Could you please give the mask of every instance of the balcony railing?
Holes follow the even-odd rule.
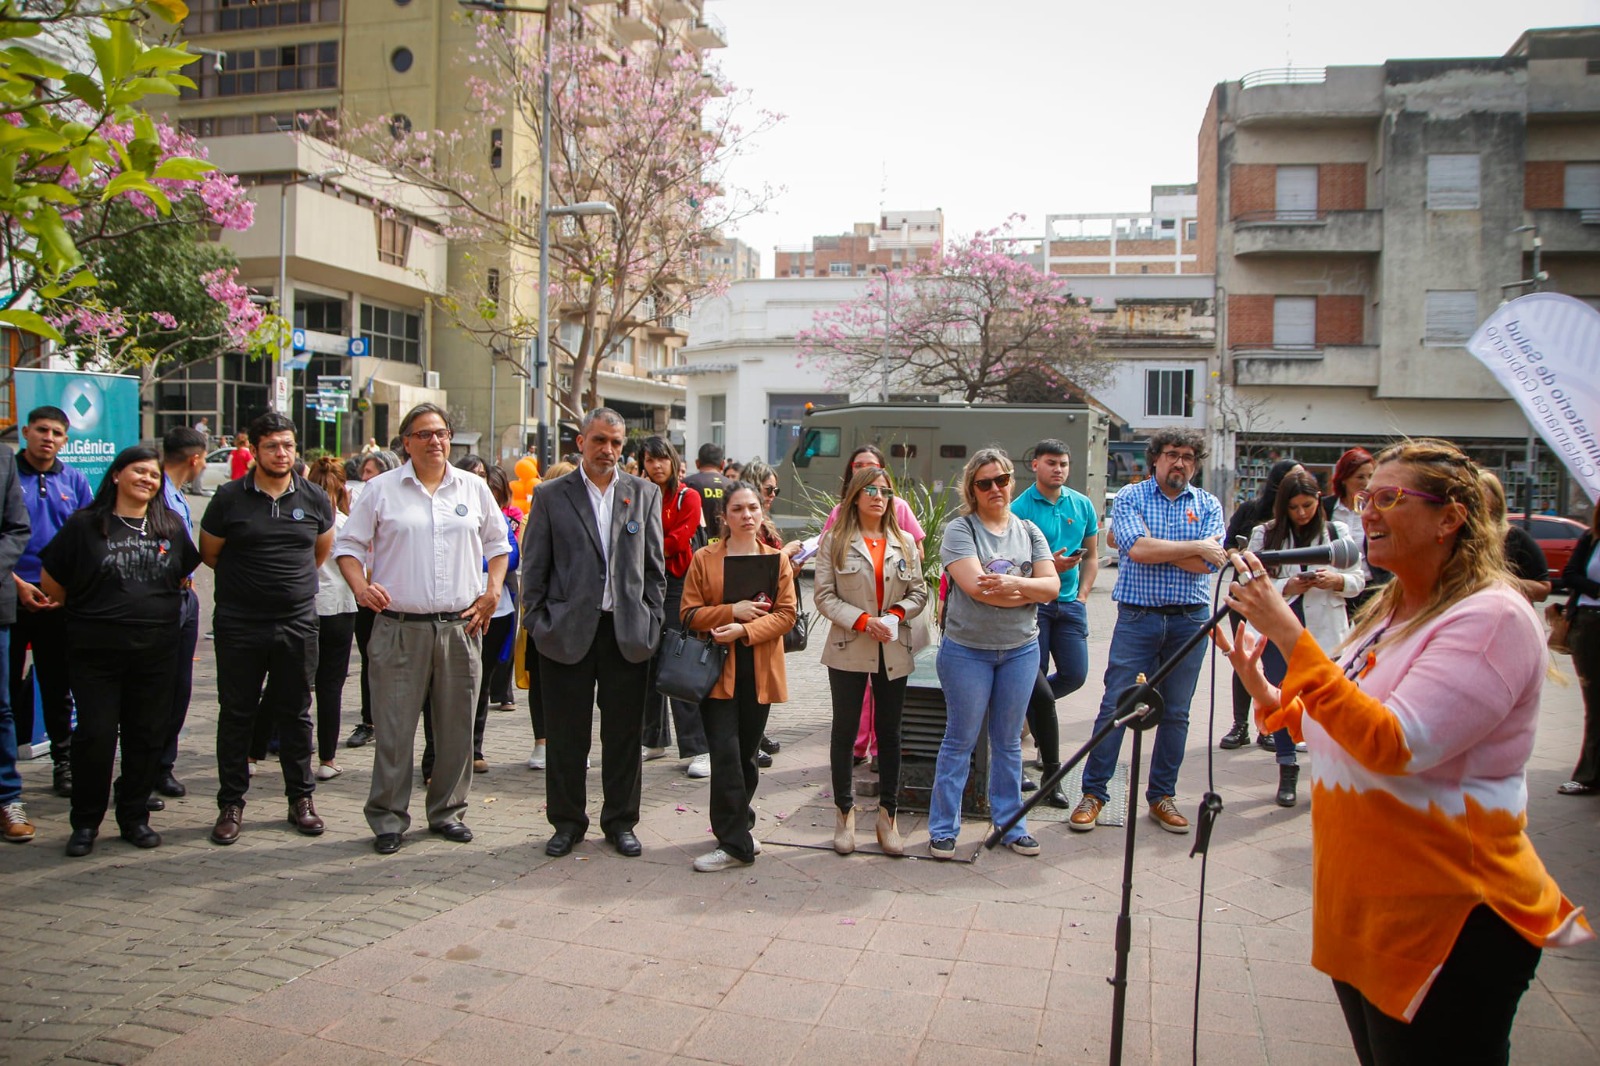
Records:
[[[1248,211],[1234,217],[1233,252],[1234,256],[1306,254],[1375,254],[1383,251],[1383,233],[1381,212],[1368,210],[1328,211],[1308,209]]]
[[[1289,67],[1258,70],[1244,75],[1240,80],[1241,88],[1246,89],[1269,85],[1298,85],[1323,84],[1326,80],[1326,68],[1297,68]]]
[[[690,44],[698,49],[724,48],[728,46],[728,37],[726,27],[720,19],[713,15],[704,14],[694,19],[689,29],[687,36]]]

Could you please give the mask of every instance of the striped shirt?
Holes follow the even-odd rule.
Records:
[[[1111,527],[1119,553],[1118,575],[1113,590],[1113,600],[1124,604],[1149,607],[1208,603],[1209,575],[1189,572],[1172,563],[1140,563],[1130,560],[1130,549],[1144,535],[1171,541],[1191,541],[1222,536],[1225,529],[1220,501],[1210,493],[1191,484],[1173,500],[1166,497],[1153,477],[1124,487],[1113,500]]]

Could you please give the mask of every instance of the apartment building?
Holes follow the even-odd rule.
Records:
[[[1223,408],[1212,421],[1216,487],[1226,495],[1248,494],[1271,457],[1290,454],[1323,471],[1349,446],[1379,444],[1400,435],[1440,435],[1458,441],[1520,493],[1529,425],[1517,406],[1462,345],[1501,300],[1529,290],[1537,241],[1545,288],[1600,302],[1600,27],[1528,31],[1501,57],[1389,61],[1380,65],[1261,71],[1214,88],[1199,136],[1197,253],[1201,264],[1214,264],[1220,317],[1217,389]],[[1564,473],[1554,461],[1538,463],[1537,506],[1564,506]]]
[[[1055,274],[1186,274],[1209,273],[1210,265],[1200,263],[1197,253],[1197,189],[1196,185],[1152,185],[1149,211],[1112,213],[1046,214],[1040,268]]]
[[[759,251],[753,248],[737,237],[722,240],[717,244],[702,250],[700,254],[700,263],[703,274],[708,277],[719,277],[730,281],[755,279],[761,276],[761,256]]]
[[[813,236],[810,245],[779,246],[775,249],[774,276],[780,278],[803,277],[865,277],[877,270],[899,269],[915,261],[933,256],[944,240],[944,217],[941,209],[882,212],[876,221],[855,223],[850,233]]]
[[[245,280],[258,291],[281,296],[297,325],[318,333],[366,339],[366,350],[393,353],[360,367],[346,357],[309,367],[388,382],[411,398],[432,387],[463,424],[462,438],[494,458],[523,454],[535,423],[531,391],[515,369],[526,361],[525,349],[494,350],[433,311],[433,299],[446,292],[488,297],[533,316],[537,255],[522,247],[433,241],[428,219],[363,193],[349,176],[279,188],[317,173],[285,168],[271,150],[222,143],[258,137],[286,140],[285,131],[322,137],[335,119],[347,126],[378,121],[395,130],[450,128],[472,109],[462,60],[474,42],[474,26],[457,4],[395,0],[193,0],[183,33],[203,56],[191,90],[171,110],[183,127],[211,141],[239,165],[277,168],[237,172],[260,188],[256,231],[271,223],[280,198],[294,220],[285,255],[290,267],[286,292],[276,294],[276,258],[270,271],[252,254]],[[669,42],[695,54],[727,45],[727,30],[695,0],[552,0],[551,18],[562,33],[594,38],[613,57],[647,41]],[[682,405],[682,383],[649,373],[673,362],[682,331],[644,324],[604,361],[600,375],[602,398],[638,424],[664,430]],[[538,211],[536,134],[509,115],[503,128],[482,129],[481,173],[488,178],[517,173],[519,210]],[[317,267],[329,237],[304,209],[322,196],[366,207],[365,221],[340,230],[334,249],[396,269],[371,276],[345,270],[336,281]],[[372,416],[355,433],[377,436],[402,413],[374,398]],[[249,413],[223,409],[220,391],[212,424],[232,426]],[[400,286],[389,273],[409,274],[414,284]],[[184,397],[185,414],[206,400]],[[508,14],[502,18],[537,19],[536,15]]]

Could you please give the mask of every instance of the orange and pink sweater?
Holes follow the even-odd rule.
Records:
[[[1505,585],[1482,590],[1368,655],[1348,648],[1335,664],[1306,632],[1289,658],[1281,709],[1265,717],[1267,729],[1283,728],[1308,742],[1312,759],[1313,879],[1313,966],[1353,986],[1384,1013],[1409,1021],[1415,1015],[1473,907],[1485,903],[1534,945],[1565,947],[1594,937],[1582,911],[1561,894],[1525,834],[1527,793],[1524,767],[1532,752],[1547,658],[1542,626],[1525,598]]]

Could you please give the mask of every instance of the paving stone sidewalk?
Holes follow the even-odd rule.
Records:
[[[214,807],[215,670],[209,642],[202,641],[193,711],[178,770],[192,793],[152,818],[166,844],[142,853],[107,835],[89,860],[65,860],[66,802],[47,795],[49,765],[25,765],[26,801],[41,831],[35,844],[0,850],[0,968],[10,979],[0,1010],[0,1062],[186,1063],[521,1063],[544,1052],[599,1062],[1106,1061],[1113,929],[1121,878],[1122,832],[1068,833],[1062,824],[1036,823],[1045,853],[1031,860],[999,849],[970,866],[770,845],[753,867],[716,875],[693,874],[689,862],[709,847],[705,783],[686,780],[673,758],[646,763],[642,859],[622,860],[594,836],[560,861],[544,857],[543,775],[523,768],[532,737],[525,710],[492,714],[485,746],[492,770],[474,781],[469,819],[478,839],[463,847],[415,831],[396,857],[376,857],[360,811],[369,785],[370,748],[339,752],[346,772],[316,792],[329,832],[300,838],[285,821],[279,772],[270,764],[254,779],[241,842],[223,850],[206,842]],[[1227,806],[1213,842],[1205,909],[1199,1061],[1238,1065],[1353,1061],[1329,982],[1309,967],[1309,811],[1275,806],[1273,758],[1252,748],[1216,758],[1217,784]],[[1200,863],[1187,857],[1192,838],[1159,833],[1140,808],[1126,1061],[1188,1062]],[[1577,686],[1550,686],[1530,777],[1532,834],[1547,864],[1580,904],[1600,901],[1600,802],[1556,796],[1582,732]],[[1558,1065],[1600,1062],[1600,952],[1547,952],[1513,1033],[1514,1062]],[[762,783],[758,835],[827,792],[827,678],[810,653],[790,657],[792,702],[775,710],[772,733],[785,744]],[[1066,745],[1086,737],[1097,701],[1113,607],[1103,590],[1091,602],[1091,683],[1060,704]],[[1191,813],[1204,786],[1207,735],[1198,703],[1179,801]],[[1218,676],[1219,736],[1228,716],[1226,676]],[[346,726],[356,718],[354,681],[346,693]]]

